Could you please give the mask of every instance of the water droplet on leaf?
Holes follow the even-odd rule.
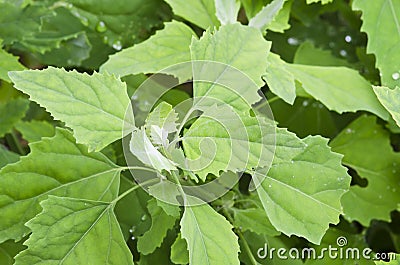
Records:
[[[147,219],[147,215],[146,214],[142,216],[141,219],[143,221],[145,221]]]
[[[346,35],[345,37],[345,41],[348,43],[350,43],[352,41],[352,37],[350,35]]]
[[[287,41],[289,45],[293,45],[294,46],[299,44],[299,43],[298,39],[291,37],[287,39]]]
[[[116,50],[121,50],[122,49],[122,45],[121,41],[118,40],[118,41],[113,42],[112,47]]]
[[[346,57],[347,55],[347,51],[345,50],[340,50],[339,54],[343,57]]]
[[[104,22],[103,21],[99,21],[97,25],[96,26],[96,31],[99,31],[97,32],[102,33],[106,31],[107,29],[107,28]]]
[[[398,80],[400,77],[400,73],[396,72],[392,74],[392,78],[395,80]]]

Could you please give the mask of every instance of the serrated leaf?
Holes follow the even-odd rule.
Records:
[[[259,178],[265,178],[257,189],[258,194],[265,210],[273,226],[278,230],[289,236],[294,234],[305,238],[311,242],[318,244],[328,228],[330,223],[335,224],[339,223],[339,215],[342,213],[340,201],[340,197],[348,190],[350,183],[350,177],[347,175],[346,170],[341,164],[341,155],[332,152],[327,145],[327,140],[318,136],[310,136],[302,140],[306,145],[302,152],[285,161],[274,161],[274,163],[268,172],[264,169],[256,170],[252,177],[256,184],[260,183]]]
[[[366,80],[355,70],[343,67],[326,67],[292,64],[287,64],[289,70],[292,74],[301,84],[303,89],[310,95],[324,104],[328,109],[333,110],[339,113],[348,112],[353,112],[363,110],[373,113],[384,119],[388,119],[388,113],[379,102],[376,97],[369,82]]]
[[[156,144],[166,146],[168,142],[167,138],[169,134],[177,131],[177,125],[178,115],[172,107],[173,106],[163,101],[150,113],[146,120],[145,125],[147,135],[149,135],[153,143]]]
[[[19,98],[9,100],[9,101],[4,103],[0,103],[0,137],[2,137],[7,133],[9,133],[17,122],[24,117],[26,112],[28,109],[29,105],[29,101],[24,98],[19,97]]]
[[[286,102],[290,104],[294,103],[296,96],[296,89],[294,76],[286,69],[286,66],[284,61],[280,59],[278,55],[270,53],[268,57],[268,65],[266,69],[265,75],[263,75],[263,78],[272,92],[281,98]]]
[[[179,233],[175,241],[171,247],[171,253],[170,257],[171,261],[175,264],[180,264],[184,265],[189,263],[189,255],[186,241],[183,239]]]
[[[382,76],[382,84],[391,88],[396,86],[400,86],[400,74],[398,64],[400,60],[400,54],[397,52],[400,48],[400,31],[399,27],[400,15],[400,2],[391,0],[378,0],[374,1],[362,0],[355,0],[352,5],[353,9],[362,11],[361,19],[364,21],[360,29],[368,34],[367,52],[375,54],[376,58],[376,65]]]
[[[33,120],[28,122],[26,121],[21,121],[16,124],[15,127],[18,131],[22,134],[23,138],[29,142],[34,142],[39,141],[43,137],[50,137],[54,136],[55,132],[55,127],[49,123],[43,120],[41,121],[35,120]]]
[[[58,129],[56,135],[52,138],[45,138],[40,142],[30,144],[31,152],[28,156],[24,157],[17,163],[5,166],[0,172],[0,208],[3,217],[0,222],[0,242],[10,239],[20,239],[30,231],[23,225],[40,212],[39,202],[45,199],[47,195],[53,195],[86,199],[109,201],[115,197],[118,193],[120,169],[112,163],[103,155],[99,153],[88,153],[86,147],[75,143],[75,140],[69,131]],[[30,188],[21,188],[21,182],[24,186]]]
[[[185,132],[182,142],[186,157],[188,158],[188,167],[204,181],[208,173],[219,176],[220,171],[231,171],[235,172],[260,167],[269,166],[273,158],[274,146],[275,139],[274,136],[275,128],[273,124],[267,120],[244,115],[240,116],[235,115],[233,110],[227,106],[214,107],[209,109],[198,119],[193,123],[189,130]]]
[[[292,9],[293,0],[289,0],[284,3],[284,4],[282,8],[275,17],[273,21],[269,24],[268,29],[269,30],[275,32],[284,33],[285,30],[288,30],[291,26],[289,23],[291,9]]]
[[[390,89],[386,87],[379,87],[375,86],[373,89],[379,100],[386,109],[388,110],[392,117],[396,122],[397,126],[399,126],[400,128],[400,106],[399,101],[400,103],[400,87],[396,87],[395,89]]]
[[[13,55],[8,53],[4,50],[0,48],[0,79],[10,82],[12,82],[11,81],[7,75],[8,71],[13,71],[23,70],[26,68],[18,62],[18,57],[13,56]],[[1,44],[1,39],[0,42]]]
[[[167,231],[173,227],[177,218],[169,215],[158,205],[156,199],[153,199],[149,201],[147,206],[152,220],[152,224],[149,230],[140,237],[138,239],[137,247],[139,252],[146,255],[153,253],[156,248],[160,247],[164,239],[167,234]]]
[[[150,166],[159,171],[165,170],[169,171],[176,170],[174,163],[168,159],[155,148],[146,134],[145,129],[138,129],[132,133],[132,137],[130,143],[130,150],[140,161],[146,165]]]
[[[224,103],[228,103],[236,109],[242,111],[248,111],[249,105],[258,102],[261,98],[257,91],[263,84],[261,77],[267,66],[267,58],[270,47],[270,43],[265,40],[260,32],[256,29],[236,23],[222,26],[213,35],[210,30],[206,31],[200,40],[193,39],[191,46],[191,54],[193,60],[204,60],[204,62],[194,64],[193,69],[194,80],[207,80],[207,82],[194,82],[193,86],[194,100],[194,104],[198,107],[215,105],[216,100]]]
[[[219,20],[221,23],[221,25],[232,24],[236,22],[237,20],[238,13],[240,8],[240,3],[235,0],[215,0],[216,15]]]
[[[216,10],[214,0],[193,0],[189,2],[185,0],[165,0],[172,8],[175,15],[177,15],[187,20],[204,29],[211,28],[215,27],[220,25],[220,24],[216,15]]]
[[[195,206],[186,206],[180,225],[181,225],[181,235],[187,242],[189,253],[189,264],[194,265],[201,265],[240,264],[238,257],[239,247],[237,236],[233,233],[231,224],[223,217],[216,212],[212,207],[206,204]],[[192,197],[188,197],[188,202],[198,202],[198,199]]]
[[[398,174],[400,171],[400,154],[393,151],[390,141],[389,133],[380,126],[376,124],[376,117],[363,116],[353,122],[336,137],[330,144],[333,150],[344,155],[343,163],[356,171],[359,176],[368,180],[368,184],[365,188],[358,185],[350,186],[350,191],[342,197],[342,203],[345,216],[348,220],[356,220],[365,226],[369,226],[370,221],[374,219],[390,221],[390,212],[398,208],[400,201],[400,194],[399,196],[400,185]]]
[[[277,16],[283,7],[286,0],[273,0],[273,1],[261,9],[261,11],[254,16],[254,17],[249,20],[249,26],[252,27],[259,29],[260,31],[264,33],[267,29],[268,27]]]
[[[102,72],[109,72],[121,76],[125,76],[130,74],[147,73],[156,73],[168,67],[163,73],[171,74],[179,78],[183,82],[192,77],[191,67],[170,67],[176,64],[190,61],[190,50],[189,48],[192,38],[196,34],[188,26],[181,22],[175,21],[165,23],[165,28],[161,30],[144,42],[135,45],[111,56],[109,60],[100,68]]]
[[[6,149],[1,145],[0,146],[0,169],[8,164],[11,164],[17,162],[19,159],[19,155],[13,152],[9,151]]]
[[[27,223],[32,232],[31,236],[25,243],[29,248],[16,256],[16,265],[29,264],[75,264],[79,265],[94,264],[113,264],[117,265],[126,264],[134,264],[132,255],[124,240],[117,220],[113,212],[113,207],[109,204],[104,202],[49,196],[49,198],[41,203],[43,211]]]
[[[122,82],[112,75],[95,73],[93,75],[83,74],[73,71],[68,72],[63,69],[50,68],[43,70],[33,70],[18,72],[10,72],[9,75],[14,83],[16,88],[29,95],[31,99],[47,109],[55,118],[65,122],[67,126],[72,128],[78,143],[88,144],[89,151],[99,151],[111,143],[121,138],[125,125],[127,130],[134,127],[133,115],[130,109],[130,101],[126,91],[126,84]]]
[[[241,229],[243,231],[250,231],[262,235],[277,236],[281,234],[274,227],[269,220],[264,209],[262,208],[249,208],[247,209],[234,209],[234,226]]]
[[[158,264],[169,265],[173,265],[173,264],[170,260],[170,253],[171,247],[176,237],[176,232],[171,230],[172,231],[169,231],[167,236],[160,247],[158,248],[152,253],[148,255],[141,255],[138,264],[141,265],[151,265]]]
[[[264,6],[264,5],[269,2],[265,0],[240,0],[245,12],[248,19],[250,19],[256,15]]]

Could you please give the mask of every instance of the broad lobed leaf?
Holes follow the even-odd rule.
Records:
[[[78,199],[49,196],[49,198],[41,203],[43,211],[26,224],[32,230],[32,234],[25,244],[28,248],[17,255],[15,265],[32,264],[75,264],[79,265],[94,264],[113,264],[117,265],[124,264],[134,264],[131,252],[127,246],[123,237],[117,220],[110,204],[104,202]]]
[[[73,71],[67,72],[66,70],[49,67],[48,69],[42,70],[30,70],[19,72],[9,72],[10,77],[14,83],[16,88],[29,95],[31,99],[47,109],[55,118],[65,122],[67,126],[73,129],[75,137],[79,143],[87,144],[90,151],[99,151],[111,143],[121,138],[124,127],[128,129],[134,127],[133,115],[130,109],[130,101],[126,89],[126,84],[122,82],[112,75],[95,73],[93,75],[83,74]]]
[[[41,211],[38,203],[50,195],[96,200],[110,201],[117,195],[119,187],[119,177],[120,169],[111,162],[103,155],[99,153],[88,153],[86,147],[75,143],[75,140],[69,131],[62,129],[58,129],[56,135],[51,138],[45,138],[40,142],[30,144],[31,152],[28,156],[24,157],[17,163],[8,165],[0,170],[0,208],[3,217],[0,223],[0,242],[10,239],[20,239],[30,231],[23,225]],[[23,189],[20,184],[24,183]]]

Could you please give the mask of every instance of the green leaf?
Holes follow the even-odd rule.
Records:
[[[215,0],[216,14],[216,15],[221,23],[221,25],[232,24],[236,22],[237,20],[238,13],[240,8],[240,3],[235,0]]]
[[[322,49],[315,47],[313,43],[309,41],[305,41],[297,49],[293,60],[295,64],[311,65],[322,66],[342,66],[351,67],[351,64],[347,60],[336,57],[330,52],[332,51]]]
[[[167,138],[169,134],[177,131],[177,126],[178,114],[174,110],[171,105],[165,102],[161,102],[149,115],[146,120],[145,126],[147,134],[149,135],[151,139],[154,144],[162,145],[166,146],[168,142]]]
[[[286,0],[273,0],[272,2],[267,5],[258,13],[252,18],[249,21],[249,26],[252,27],[259,29],[260,31],[264,33],[268,28],[268,27],[277,16],[283,7]]]
[[[290,23],[289,25],[290,14],[292,7],[293,1],[291,0],[287,0],[284,4],[282,8],[268,26],[268,30],[276,32],[283,33],[283,32],[291,27]]]
[[[314,98],[322,102],[328,109],[333,110],[339,113],[348,112],[353,112],[363,110],[373,113],[386,120],[389,117],[387,112],[378,101],[369,82],[366,80],[355,70],[343,67],[325,67],[304,65],[292,64],[287,64],[287,68],[291,73],[301,84],[303,89]]]
[[[38,203],[50,195],[80,198],[84,199],[110,201],[118,194],[120,169],[112,163],[103,155],[99,153],[88,153],[86,147],[75,143],[75,140],[69,132],[59,128],[54,138],[45,138],[40,142],[30,144],[31,152],[28,156],[24,157],[17,163],[5,166],[0,172],[0,209],[3,217],[0,222],[0,242],[10,239],[20,239],[30,231],[23,225],[41,211]],[[21,183],[27,188],[21,188]]]
[[[121,0],[117,2],[110,0],[102,0],[101,2],[94,0],[72,0],[61,2],[57,0],[50,0],[55,6],[59,5],[67,7],[74,16],[80,20],[82,24],[86,26],[90,31],[94,31],[101,39],[115,50],[119,50],[123,47],[128,47],[135,43],[142,41],[148,38],[154,30],[162,27],[163,20],[169,20],[171,15],[168,6],[161,0]]]
[[[170,257],[171,261],[175,264],[180,264],[184,265],[189,263],[189,254],[186,241],[183,239],[179,233],[175,241],[171,247],[171,253]]]
[[[257,103],[261,98],[258,93],[258,90],[264,83],[261,78],[267,66],[267,58],[270,47],[270,42],[265,41],[261,33],[256,29],[236,23],[222,26],[213,35],[210,30],[205,32],[200,40],[192,39],[191,50],[192,60],[203,60],[206,62],[194,64],[193,75],[194,73],[194,80],[206,80],[211,82],[194,82],[193,92],[194,94],[194,103],[197,107],[214,105],[216,101],[210,99],[215,99],[218,101],[228,103],[236,109],[240,111],[246,111],[250,108],[249,104]],[[217,62],[222,64],[216,64],[212,62]],[[213,83],[212,81],[218,82],[218,84]]]
[[[23,70],[26,68],[18,62],[18,57],[13,56],[13,55],[8,53],[4,50],[0,48],[0,79],[10,82],[12,82],[11,81],[7,75],[8,71],[19,70]],[[0,42],[1,44],[1,39]]]
[[[29,142],[33,142],[40,141],[42,137],[50,137],[54,136],[55,132],[55,130],[54,126],[49,123],[45,121],[43,121],[33,120],[28,122],[24,121],[21,121],[15,125],[15,128],[22,134],[23,138]]]
[[[43,70],[33,70],[18,72],[10,72],[9,75],[14,83],[16,88],[29,95],[31,99],[47,109],[55,118],[65,122],[67,126],[73,129],[75,137],[78,143],[88,144],[89,151],[99,151],[111,143],[121,138],[124,127],[124,118],[126,128],[130,128],[134,126],[133,115],[129,109],[130,105],[130,101],[126,91],[126,84],[111,75],[94,73],[93,75],[83,74],[73,71],[68,72],[63,69],[50,68]]]
[[[0,146],[0,169],[8,164],[11,164],[17,162],[19,159],[19,155],[13,152],[9,151],[6,149],[1,145]]]
[[[13,3],[7,2],[0,2],[0,8],[2,11],[0,18],[0,39],[3,39],[3,45],[9,45],[27,38],[31,36],[38,31],[41,25],[41,18],[44,16],[50,16],[55,14],[52,11],[45,7],[39,4],[30,5],[24,8]]]
[[[216,10],[214,0],[193,0],[189,2],[185,0],[165,0],[172,8],[175,15],[177,15],[185,19],[190,22],[191,22],[204,29],[211,28],[215,26],[219,26],[220,24],[216,15]]]
[[[327,4],[333,2],[333,0],[307,0],[307,4],[317,3],[319,2],[324,5],[325,4]]]
[[[335,224],[339,223],[339,215],[342,213],[340,201],[340,197],[348,190],[351,178],[347,175],[346,170],[341,164],[341,155],[333,153],[327,145],[327,140],[319,136],[310,136],[302,140],[306,147],[300,152],[296,149],[293,157],[288,150],[286,160],[275,161],[269,171],[262,169],[256,170],[252,177],[256,184],[260,183],[259,178],[265,178],[257,189],[258,194],[265,210],[273,226],[278,230],[289,236],[294,234],[305,238],[311,242],[318,244],[328,228],[330,223]]]
[[[396,123],[400,128],[400,107],[399,103],[400,95],[400,87],[396,87],[395,89],[390,89],[386,87],[379,87],[375,86],[373,89],[379,100],[386,109],[388,110],[392,117],[396,122]]]
[[[392,253],[390,253],[393,258],[393,256],[396,258],[388,262],[382,261],[375,261],[375,264],[380,265],[399,265],[400,263],[400,254]]]
[[[170,67],[179,63],[190,61],[190,50],[189,48],[192,38],[196,34],[188,26],[181,22],[173,21],[165,24],[165,28],[159,31],[147,40],[124,50],[114,55],[110,56],[110,58],[101,68],[101,72],[109,72],[121,76],[125,76],[130,74],[147,73],[156,73],[168,67],[170,68],[162,72],[171,74],[179,78],[182,82],[187,80],[192,77],[191,67]]]
[[[376,117],[363,116],[352,123],[337,136],[330,144],[333,150],[344,155],[343,163],[356,171],[360,177],[368,180],[368,184],[365,188],[358,185],[350,186],[350,191],[342,197],[342,203],[345,216],[348,220],[356,220],[365,226],[369,226],[371,220],[376,219],[381,220],[390,221],[390,212],[398,208],[400,201],[400,194],[399,196],[400,185],[398,174],[400,171],[400,153],[394,152],[390,143],[390,138],[389,133],[380,126],[376,124]]]
[[[391,0],[378,0],[374,1],[362,0],[355,0],[353,3],[353,9],[362,11],[361,19],[363,20],[361,30],[367,33],[368,37],[367,52],[375,54],[376,58],[376,66],[380,71],[381,75],[382,84],[391,88],[396,86],[400,86],[400,74],[398,64],[400,60],[400,54],[397,52],[400,48],[400,30],[399,26],[400,16],[400,2]]]
[[[242,4],[246,14],[247,18],[250,19],[256,15],[264,6],[264,5],[270,1],[267,0],[240,0],[241,4]]]
[[[180,225],[181,225],[181,235],[187,242],[189,253],[189,264],[194,265],[201,265],[240,264],[238,257],[239,247],[237,236],[233,233],[231,224],[222,216],[217,213],[212,207],[206,204],[195,206],[186,206]],[[198,199],[192,197],[188,197],[188,202],[198,202]]]
[[[29,248],[16,256],[16,265],[29,264],[83,264],[134,264],[132,255],[124,240],[117,220],[114,214],[112,205],[104,202],[49,196],[49,198],[41,203],[43,211],[26,224],[32,231],[32,235],[25,243]]]
[[[171,230],[170,229],[167,236],[164,240],[161,246],[162,247],[157,248],[154,252],[148,255],[140,255],[140,258],[138,264],[141,265],[151,265],[158,264],[169,265],[173,265],[173,264],[170,260],[170,255],[171,247],[176,237],[176,232]]]
[[[130,143],[130,150],[140,161],[146,165],[150,166],[158,171],[167,170],[167,171],[176,170],[174,163],[161,154],[153,145],[150,140],[147,136],[144,129],[137,129],[132,133],[132,137]]]
[[[4,103],[0,103],[0,137],[2,137],[7,133],[9,133],[17,122],[24,117],[27,110],[29,106],[29,101],[24,98],[18,98],[9,100],[9,101]]]
[[[14,263],[14,257],[21,251],[25,249],[25,248],[21,243],[17,243],[13,241],[10,240],[0,244],[0,264],[5,265],[13,265]]]
[[[241,229],[243,231],[250,231],[262,235],[276,236],[281,235],[274,227],[269,220],[264,209],[262,208],[249,208],[247,209],[234,209],[234,226]]]
[[[272,92],[281,98],[286,102],[290,104],[294,103],[296,96],[296,88],[294,76],[288,70],[284,61],[280,59],[278,55],[270,53],[268,57],[268,65],[266,69],[265,75],[263,75],[263,78]]]
[[[152,220],[152,224],[149,230],[140,237],[138,238],[138,242],[137,247],[139,252],[145,255],[149,254],[155,251],[156,248],[160,247],[163,241],[165,236],[167,235],[167,231],[173,227],[177,218],[169,215],[158,205],[156,199],[153,199],[148,202],[148,209]]]
[[[208,173],[219,176],[220,171],[231,171],[236,172],[259,167],[269,166],[273,158],[274,145],[274,136],[275,128],[273,124],[266,120],[244,115],[240,117],[234,114],[234,111],[227,106],[209,108],[202,116],[193,123],[189,130],[185,132],[182,142],[186,157],[189,159],[188,163],[188,167],[204,181]]]

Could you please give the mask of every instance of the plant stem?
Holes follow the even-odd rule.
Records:
[[[26,153],[23,147],[22,147],[20,142],[17,136],[15,131],[13,130],[9,133],[11,139],[10,139],[12,143],[10,144],[17,150],[13,150],[15,151],[21,155],[26,155]]]
[[[151,168],[144,167],[138,166],[128,166],[124,167],[121,167],[121,170],[140,170],[152,172],[158,173],[157,172],[155,169]]]
[[[240,229],[235,229],[236,232],[238,236],[241,240],[245,251],[246,251],[248,257],[253,265],[257,265],[259,264],[255,258],[252,252],[250,247],[247,242]],[[232,217],[225,207],[222,210],[223,213],[231,224],[233,224],[234,221]]]
[[[254,108],[257,110],[258,110],[263,107],[272,103],[278,100],[280,100],[280,97],[276,96],[274,97],[271,98],[271,99],[264,101],[259,105]]]
[[[111,205],[115,205],[115,204],[126,196],[140,187],[142,186],[138,184],[137,185],[129,189],[123,193],[121,194],[111,202]],[[159,179],[151,179],[147,181],[146,181],[140,184],[145,185],[154,183],[159,182]]]

